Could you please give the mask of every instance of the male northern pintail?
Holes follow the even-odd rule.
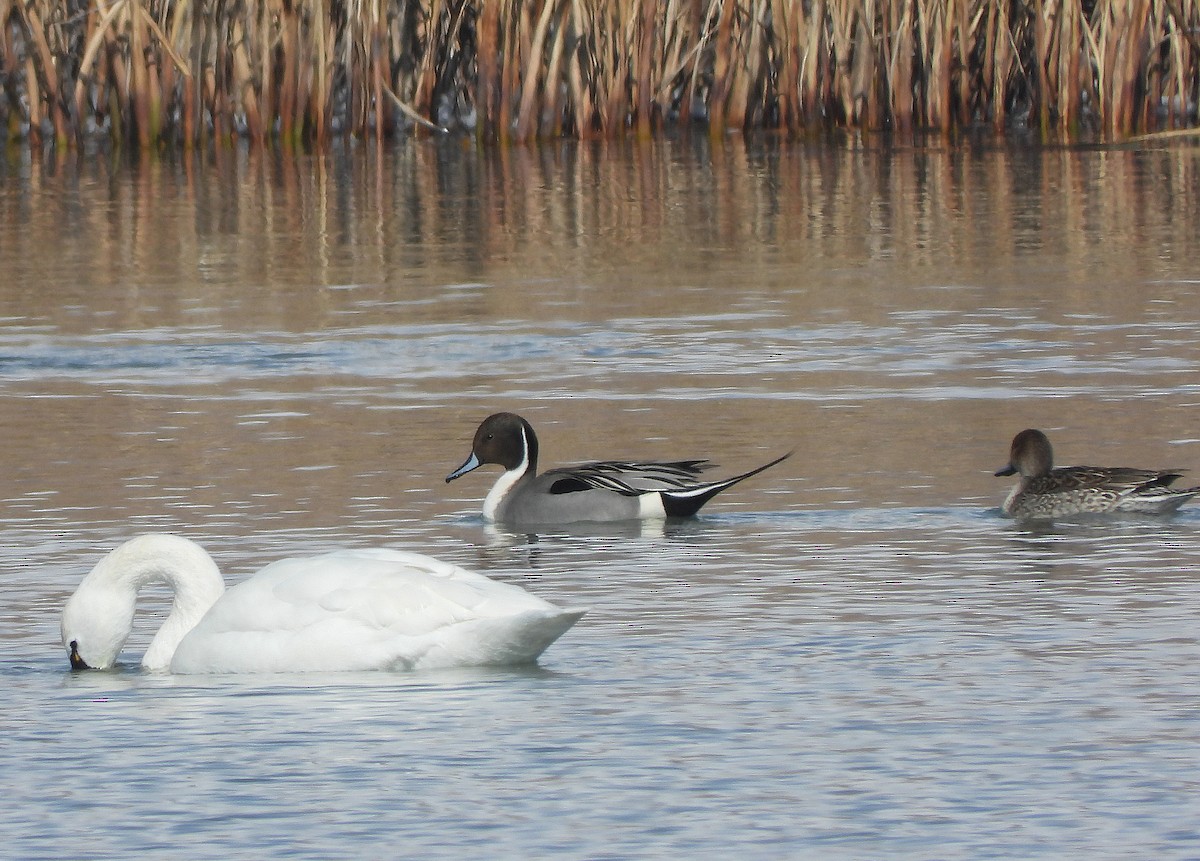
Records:
[[[489,416],[480,425],[474,437],[472,451],[465,463],[446,477],[447,483],[485,464],[498,464],[506,469],[484,500],[483,513],[486,520],[516,523],[547,524],[589,521],[611,521],[692,516],[716,494],[785,460],[790,453],[746,473],[718,481],[704,482],[697,477],[712,465],[706,459],[659,463],[599,462],[552,469],[538,476],[538,440],[530,423],[516,414],[503,412]]]
[[[1019,473],[1020,479],[1001,507],[1005,514],[1018,518],[1051,518],[1078,514],[1117,512],[1152,514],[1171,513],[1200,492],[1200,486],[1180,491],[1168,486],[1183,473],[1170,471],[1082,466],[1053,468],[1052,447],[1046,435],[1039,430],[1026,428],[1012,440],[1009,464],[994,475],[1007,476]]]

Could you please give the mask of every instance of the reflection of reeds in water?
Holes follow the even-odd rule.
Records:
[[[0,318],[47,320],[62,331],[91,331],[96,321],[79,313],[91,291],[118,287],[127,300],[111,326],[136,328],[145,307],[176,308],[181,325],[206,322],[209,314],[254,319],[253,325],[290,331],[339,325],[321,285],[353,285],[385,302],[403,300],[406,321],[505,320],[529,313],[523,285],[550,272],[567,299],[600,322],[620,316],[673,316],[680,298],[669,285],[725,284],[727,267],[760,267],[753,282],[758,289],[817,303],[800,319],[816,319],[840,289],[875,291],[880,280],[949,285],[935,304],[978,308],[981,294],[952,285],[985,285],[990,306],[1021,308],[1031,274],[1102,318],[1146,314],[1148,292],[1111,287],[1191,275],[1195,225],[1200,222],[1200,163],[1189,149],[1046,150],[908,147],[887,155],[847,142],[790,143],[774,137],[759,141],[701,136],[689,139],[597,141],[551,147],[486,147],[475,149],[404,147],[369,155],[339,147],[317,159],[277,159],[257,147],[218,148],[165,159],[141,152],[131,174],[123,160],[89,158],[62,150],[23,177],[0,166],[0,181],[47,205],[0,207],[1,233],[9,288],[0,291]],[[455,285],[503,285],[503,289],[462,290],[457,301],[427,301]],[[864,304],[886,319],[891,306],[874,300]],[[203,297],[192,311],[180,305],[184,297]],[[1123,312],[1109,313],[1108,302],[1128,303]],[[732,297],[747,286],[729,281]],[[1185,279],[1172,289],[1191,295]]]
[[[66,142],[96,127],[146,143],[169,137],[187,143],[234,136],[323,143],[335,132],[384,136],[403,128],[473,127],[486,138],[522,140],[538,137],[639,135],[701,118],[711,129],[780,128],[793,132],[838,127],[899,130],[1027,123],[1045,135],[1075,135],[1091,129],[1109,137],[1194,122],[1200,77],[1200,0],[739,0],[244,0],[198,4],[175,0],[99,0],[85,7],[76,0],[0,0],[0,66],[4,87],[0,108],[13,135],[26,128],[35,141],[47,132]]]

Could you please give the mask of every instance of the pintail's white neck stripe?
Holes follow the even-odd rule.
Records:
[[[526,426],[523,423],[520,428],[522,445],[523,449],[521,462],[517,467],[522,473],[530,467],[530,442],[528,434],[529,432]]]
[[[501,505],[517,483],[522,479],[530,468],[529,445],[526,430],[522,427],[521,436],[523,449],[521,461],[514,467],[504,472],[497,480],[485,498],[483,505],[483,513],[484,519],[490,522],[496,522]]]

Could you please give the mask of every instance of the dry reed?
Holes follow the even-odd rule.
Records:
[[[10,138],[25,135],[35,144],[49,138],[67,146],[95,133],[147,145],[167,140],[192,145],[244,136],[256,141],[323,144],[339,133],[382,139],[407,130],[466,128],[487,139],[519,141],[560,136],[647,136],[668,127],[702,123],[712,131],[765,128],[799,134],[839,127],[869,131],[1028,126],[1047,138],[1093,135],[1108,139],[1195,124],[1200,87],[1200,0],[739,0],[227,0],[221,4],[175,0],[0,0],[0,110]]]

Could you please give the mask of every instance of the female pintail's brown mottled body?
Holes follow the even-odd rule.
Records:
[[[1075,466],[1054,468],[1051,444],[1044,433],[1035,429],[1026,429],[1016,435],[1012,441],[1009,465],[995,473],[996,477],[1020,474],[1020,478],[1001,507],[1005,514],[1022,519],[1049,518],[1095,513],[1120,513],[1165,514],[1173,512],[1200,492],[1200,487],[1173,490],[1169,485],[1183,474],[1179,471],[1163,471],[1118,467]]]
[[[530,423],[516,414],[504,412],[488,416],[477,429],[469,458],[446,478],[447,483],[485,464],[498,464],[506,469],[484,500],[483,515],[489,521],[531,524],[555,524],[590,521],[615,521],[692,516],[716,494],[785,460],[790,453],[738,476],[705,483],[699,476],[712,465],[705,460],[646,463],[640,462],[610,461],[555,468],[538,475],[538,440]]]

